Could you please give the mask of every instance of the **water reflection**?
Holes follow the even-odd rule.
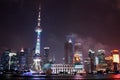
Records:
[[[112,75],[111,78],[120,79],[120,74],[114,74],[116,75]]]
[[[62,80],[89,80],[87,79],[92,80],[104,80],[102,79],[107,80],[120,80],[120,74],[93,74],[95,75],[91,74],[85,74],[83,75],[43,75],[33,76],[35,75],[31,76],[11,76],[5,75],[7,76],[2,76],[1,75],[0,80],[1,78],[5,80],[5,79],[9,80],[7,79],[12,80],[57,80],[55,79],[59,80],[57,79]]]
[[[74,79],[84,79],[84,75],[76,75],[75,74]]]
[[[46,80],[46,78],[30,78],[32,79],[28,79],[31,80]]]

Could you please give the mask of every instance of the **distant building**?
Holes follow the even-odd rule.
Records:
[[[81,43],[77,42],[76,42],[74,46],[74,53],[73,62],[75,66],[75,69],[79,72],[84,72],[84,66],[83,59],[82,48]]]
[[[84,60],[84,64],[86,73],[90,73],[91,71],[91,59],[89,58],[85,58]]]
[[[29,66],[28,61],[28,54],[27,50],[24,50],[23,47],[19,53],[18,52],[19,65],[19,70],[24,70],[28,69],[28,64]]]
[[[103,50],[98,50],[98,56],[97,54],[98,58],[99,64],[101,64],[105,63],[105,51]]]
[[[96,65],[96,70],[98,71],[103,70],[101,71],[105,71],[107,67],[107,64],[105,60],[105,50],[101,49],[99,51],[98,49],[97,55],[98,61],[98,65]]]
[[[90,59],[90,68],[89,73],[92,73],[95,69],[96,71],[96,64],[95,66],[96,62],[95,58],[96,60],[95,55],[95,51],[94,51],[90,49],[89,48],[88,55]]]
[[[106,56],[105,59],[106,65],[107,63],[106,69],[111,70],[113,70],[113,60],[112,55],[108,55],[110,56]]]
[[[70,41],[66,41],[64,47],[65,54],[64,58],[65,64],[72,64],[73,62],[73,44],[71,39],[68,40]]]
[[[54,64],[56,60],[54,53],[53,55],[49,57],[49,62]]]
[[[44,49],[43,60],[44,64],[49,62],[49,53],[50,47],[44,47]]]
[[[62,73],[69,74],[73,74],[74,71],[75,73],[74,65],[72,64],[52,64],[51,67],[53,75],[54,74],[58,74]]]
[[[113,61],[113,70],[114,72],[118,72],[120,69],[120,56],[119,52],[120,54],[119,50],[112,50],[111,53]]]
[[[12,50],[10,49],[5,51],[4,51],[1,57],[1,63],[3,67],[3,69],[12,69],[17,70],[18,68],[18,60],[17,55],[18,54],[14,53],[16,55],[9,55],[12,54]]]
[[[80,64],[84,65],[83,64],[83,59],[82,48],[81,43],[77,42],[74,44],[74,58],[77,53],[79,56],[79,57],[80,61],[79,59]]]

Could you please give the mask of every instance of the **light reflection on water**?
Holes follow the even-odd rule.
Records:
[[[113,78],[120,79],[120,74],[117,74],[112,76]]]
[[[30,78],[32,79],[28,79],[31,80],[46,80],[46,78]]]
[[[74,79],[84,79],[84,76],[82,75],[76,75],[75,74]]]
[[[91,79],[103,80],[103,79],[106,80],[120,80],[120,74],[97,74],[91,75],[93,74],[88,74],[86,75],[76,75],[75,74],[74,79],[78,79],[76,80],[81,79],[83,80],[86,79],[84,80],[88,79],[93,80]]]
[[[94,79],[99,80],[104,80],[102,79],[107,80],[120,80],[120,74],[98,74],[94,75],[90,74],[87,74],[83,75],[51,75],[47,76],[45,75],[31,76],[15,76],[17,77],[13,76],[15,77],[11,76],[7,76],[9,77],[5,76],[5,79],[3,77],[4,80],[7,79],[14,80],[47,80],[45,79],[50,80],[57,80],[55,79],[59,80],[57,79],[62,80],[87,80],[85,79],[94,80],[92,79],[96,80]],[[0,78],[1,80],[1,76]]]

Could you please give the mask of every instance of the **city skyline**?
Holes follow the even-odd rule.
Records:
[[[76,35],[80,38],[81,42],[85,40],[89,41],[95,45],[97,44],[95,43],[99,43],[104,46],[106,46],[106,45],[111,49],[117,48],[118,50],[120,47],[120,40],[119,36],[120,32],[119,30],[120,22],[119,24],[120,14],[120,1],[118,0],[113,0],[115,1],[109,0],[93,0],[91,1],[87,0],[87,2],[83,0],[75,0],[77,1],[69,0],[41,0],[41,8],[42,6],[41,13],[41,25],[44,31],[42,32],[42,36],[41,45],[42,45],[41,49],[43,53],[43,47],[48,46],[50,47],[50,54],[57,56],[60,56],[60,58],[64,56],[64,50],[65,36],[72,33]],[[0,2],[1,5],[0,10],[1,8],[0,19],[0,37],[1,35],[0,42],[0,49],[5,48],[10,48],[15,49],[20,51],[21,47],[27,48],[31,48],[31,49],[35,48],[36,34],[34,31],[34,29],[37,25],[38,8],[39,4],[40,1],[38,0],[24,1],[26,0],[10,0],[6,1],[2,0]]]

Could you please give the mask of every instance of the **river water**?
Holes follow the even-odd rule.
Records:
[[[6,75],[2,75],[0,76],[0,80],[120,80],[120,74],[93,74],[95,75],[91,74],[86,74],[82,75],[51,75],[45,76],[47,75],[41,75],[27,76],[18,76]]]

